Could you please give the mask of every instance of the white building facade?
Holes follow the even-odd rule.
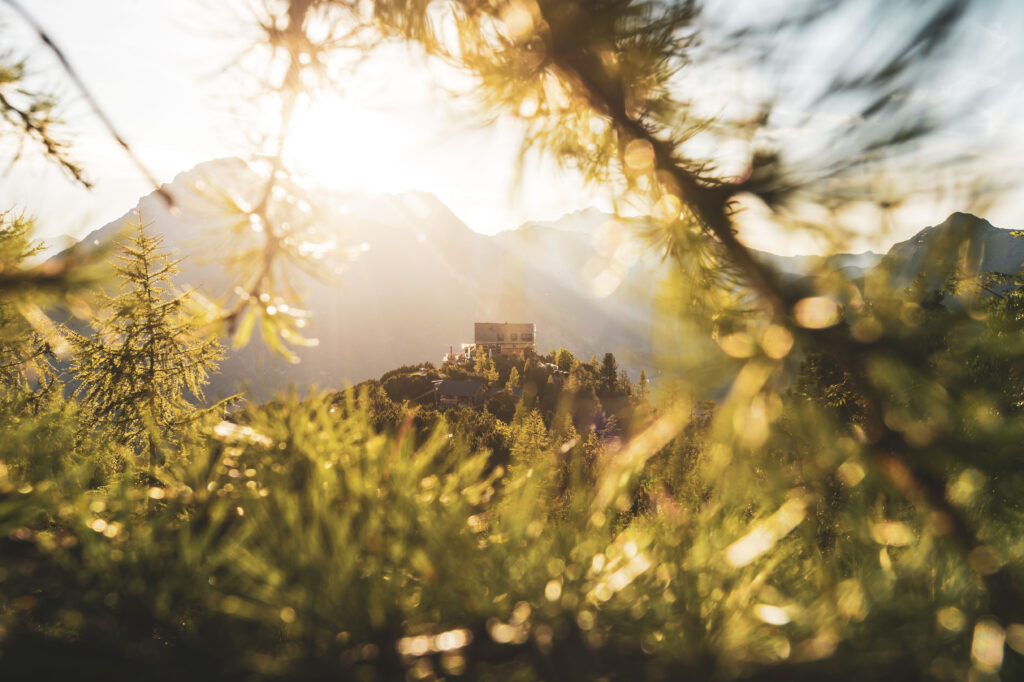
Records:
[[[527,349],[536,350],[536,325],[532,323],[504,323],[476,322],[475,327],[474,342],[477,349],[488,351],[492,354],[507,355],[520,355]]]

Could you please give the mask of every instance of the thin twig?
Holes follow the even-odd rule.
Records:
[[[125,152],[140,172],[153,187],[169,208],[173,208],[177,204],[169,192],[158,182],[153,174],[120,133],[73,67],[63,51],[59,48],[34,17],[16,0],[4,0],[37,34],[39,38],[57,58],[65,72],[76,86],[90,107],[112,137]]]

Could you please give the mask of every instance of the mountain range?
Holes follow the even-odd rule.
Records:
[[[533,222],[490,236],[474,232],[433,195],[421,192],[375,194],[293,189],[310,199],[285,198],[301,207],[318,226],[320,239],[334,244],[333,255],[317,263],[332,276],[326,281],[301,273],[291,280],[309,311],[307,334],[319,340],[316,347],[296,348],[299,364],[289,364],[256,339],[244,348],[232,350],[211,382],[210,395],[219,398],[243,388],[254,398],[265,398],[288,387],[332,389],[373,377],[399,365],[436,361],[452,346],[471,341],[474,321],[535,322],[539,353],[564,346],[583,358],[610,351],[630,373],[653,366],[652,341],[656,295],[665,267],[659,255],[638,240],[630,226],[596,209],[586,209],[549,222]],[[176,199],[171,209],[156,192],[142,198],[134,210],[83,238],[82,247],[94,249],[115,239],[127,222],[139,216],[152,232],[163,234],[165,246],[186,257],[176,284],[218,300],[229,296],[239,280],[220,262],[227,249],[257,248],[262,235],[238,226],[239,208],[255,202],[264,181],[239,159],[222,159],[204,163],[179,175],[164,188]],[[889,268],[893,282],[905,286],[922,272],[935,279],[948,270],[951,252],[966,269],[1017,271],[1024,260],[1024,241],[973,216],[955,213],[943,224],[927,228],[883,255],[869,252],[828,256],[827,265],[857,279],[876,266]],[[760,256],[789,278],[802,278],[822,264],[821,256],[786,257],[759,251]],[[951,250],[951,242],[967,244]]]

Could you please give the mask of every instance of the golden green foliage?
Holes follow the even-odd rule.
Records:
[[[329,400],[283,400],[224,421],[208,416],[199,437],[182,442],[183,457],[141,485],[131,477],[96,479],[101,444],[88,440],[73,461],[58,461],[42,476],[21,468],[28,435],[4,441],[0,504],[5,577],[0,604],[7,670],[106,675],[115,680],[156,665],[158,680],[197,671],[216,676],[311,678],[326,674],[385,680],[408,672],[569,680],[610,674],[661,680],[689,676],[852,679],[865,674],[900,677],[920,671],[964,672],[979,637],[1018,636],[986,617],[985,594],[964,557],[943,538],[934,517],[909,504],[865,463],[855,438],[841,437],[827,450],[808,450],[835,437],[835,430],[805,419],[800,402],[788,406],[754,461],[740,444],[712,436],[700,444],[687,489],[651,491],[648,512],[632,513],[637,477],[686,420],[668,411],[622,449],[600,451],[587,476],[560,471],[559,459],[577,452],[571,442],[548,445],[536,412],[525,417],[513,450],[513,474],[488,469],[488,452],[472,454],[451,440],[443,426],[417,445],[407,428],[389,436],[373,430],[368,404],[349,393],[344,411]],[[974,561],[1018,561],[1019,541],[1005,531],[1020,521],[981,515],[992,546]],[[985,507],[986,474],[968,468],[952,479],[957,500],[976,512]],[[70,447],[71,424],[57,420],[50,452]],[[989,644],[974,662],[988,665],[994,655]],[[726,466],[729,458],[743,456],[747,466]]]
[[[2,423],[0,480],[0,664],[16,675],[250,679],[424,679],[465,675],[475,679],[1016,679],[1024,675],[1024,514],[1021,288],[1009,275],[956,280],[948,306],[924,287],[902,292],[884,267],[855,282],[825,263],[803,282],[785,281],[737,239],[736,202],[752,196],[784,223],[800,200],[830,211],[867,200],[891,207],[905,198],[885,162],[922,142],[931,125],[904,93],[963,16],[962,2],[939,2],[878,62],[856,62],[833,79],[831,96],[866,95],[859,125],[836,134],[839,157],[795,167],[780,148],[761,147],[772,107],[753,116],[708,120],[677,76],[703,53],[697,3],[542,0],[341,2],[294,0],[267,5],[259,30],[281,69],[271,69],[281,128],[268,137],[269,174],[257,197],[235,204],[236,230],[259,228],[242,296],[220,316],[242,338],[274,308],[275,263],[292,235],[272,202],[291,194],[282,152],[295,101],[320,83],[329,54],[389,36],[415,41],[474,76],[486,114],[511,113],[527,123],[527,145],[552,152],[649,213],[648,236],[673,268],[660,303],[666,401],[645,405],[610,356],[579,363],[567,350],[553,355],[565,388],[532,357],[519,373],[525,396],[508,427],[471,411],[416,422],[422,414],[387,397],[388,381],[368,383],[360,398],[281,400],[222,420],[206,413],[176,443],[176,457],[143,476],[124,455],[121,415],[146,407],[157,363],[125,364],[132,381],[85,389],[85,417],[73,403]],[[741,173],[719,174],[696,140],[742,147]],[[154,247],[141,236],[121,273],[150,289],[162,273],[139,265]],[[509,445],[508,467],[466,446],[488,429]],[[637,400],[642,408],[629,426],[597,419],[604,402]],[[152,307],[124,303],[118,332],[127,338],[136,319],[157,323]],[[150,438],[162,425],[153,410],[133,421],[131,436]],[[811,11],[767,32],[811,25],[824,15]],[[104,361],[79,363],[85,384],[107,370]],[[98,411],[96,397],[123,395],[127,401]],[[94,430],[85,440],[72,438],[83,418]],[[499,378],[498,368],[482,360],[476,371]],[[176,384],[173,416],[187,410]],[[882,17],[901,3],[876,2]]]
[[[98,427],[108,427],[119,441],[147,454],[152,466],[161,460],[161,448],[175,440],[176,435],[194,419],[194,407],[189,398],[201,401],[209,373],[215,370],[224,351],[218,342],[203,335],[198,322],[181,310],[188,294],[176,295],[171,291],[171,276],[177,271],[177,262],[160,250],[161,238],[146,234],[141,217],[137,217],[134,232],[127,242],[121,243],[114,268],[121,290],[117,296],[105,296],[102,317],[95,321],[96,329],[92,336],[69,332],[74,351],[72,371],[79,385],[76,394],[86,412],[82,426],[85,431]]]
[[[53,354],[44,335],[34,330],[19,307],[22,298],[8,294],[0,297],[0,397],[6,404],[22,398],[30,404],[44,400],[58,388],[52,366]],[[24,276],[25,261],[39,253],[41,246],[31,239],[32,222],[24,217],[5,213],[0,215],[0,277],[13,283]],[[19,283],[18,287],[27,286],[29,282]]]
[[[473,369],[475,374],[479,375],[485,381],[489,383],[495,383],[498,379],[498,373],[494,362],[489,353],[485,351],[477,351]]]

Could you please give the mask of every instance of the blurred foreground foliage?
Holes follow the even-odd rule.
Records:
[[[765,679],[1019,679],[1024,677],[1024,480],[1019,467],[1022,430],[1022,290],[1015,273],[950,272],[945,287],[897,287],[884,266],[855,281],[824,264],[810,278],[786,282],[737,238],[737,203],[754,199],[782,224],[802,224],[801,203],[832,212],[866,201],[889,209],[909,197],[923,160],[912,153],[942,124],[907,89],[935,77],[930,65],[965,15],[965,3],[869,3],[906,31],[876,59],[845,61],[817,99],[854,101],[857,125],[836,127],[810,162],[778,145],[771,102],[709,118],[678,77],[688,65],[745,47],[755,56],[830,15],[807,4],[788,21],[728,31],[709,47],[697,2],[464,1],[266,2],[258,25],[269,62],[264,90],[280,116],[257,151],[266,172],[249,199],[227,198],[233,231],[256,234],[261,244],[235,257],[241,285],[214,321],[241,339],[292,302],[279,266],[320,250],[314,213],[294,196],[285,156],[289,123],[306,96],[335,83],[331,55],[356,56],[380,39],[412,40],[472,76],[486,115],[514,114],[527,126],[525,148],[551,152],[647,215],[646,235],[670,266],[658,332],[669,352],[655,388],[622,375],[613,356],[581,363],[566,349],[510,367],[484,359],[462,372],[507,390],[482,411],[435,411],[421,401],[431,373],[397,371],[348,393],[246,406],[228,417],[200,411],[184,427],[141,415],[126,436],[61,390],[57,360],[75,351],[39,309],[44,292],[73,308],[82,286],[70,261],[31,267],[27,225],[5,215],[0,244],[2,403],[0,450],[0,668],[14,677],[276,679]],[[730,171],[716,167],[715,145],[737,147],[742,161]],[[133,373],[109,395],[151,389]],[[291,323],[273,322],[263,331],[280,346]],[[197,395],[216,354],[189,384]],[[116,417],[127,410],[97,396]],[[8,121],[24,118],[2,101]]]
[[[1005,369],[1019,367],[1020,290],[982,302],[989,315],[968,318],[940,306],[925,310],[913,337],[930,364],[964,387],[956,395],[919,372],[893,376],[893,418],[929,446],[930,466],[986,544],[964,555],[941,517],[873,468],[856,395],[827,359],[808,356],[795,368],[766,360],[745,366],[728,395],[713,404],[678,400],[653,405],[622,384],[599,395],[610,404],[618,394],[633,407],[599,411],[623,418],[615,432],[577,431],[573,418],[580,376],[593,371],[596,388],[613,358],[583,363],[564,350],[501,369],[561,385],[549,410],[528,387],[511,420],[496,420],[488,411],[454,407],[423,423],[430,407],[412,401],[420,371],[443,375],[448,369],[402,368],[359,391],[246,406],[228,419],[202,413],[161,467],[149,467],[146,446],[134,449],[102,426],[78,439],[79,406],[57,397],[29,413],[17,399],[4,402],[0,462],[0,663],[14,677],[261,679],[681,679],[951,679],[1021,675],[1022,623],[999,621],[980,575],[1005,570],[1019,589],[1024,558],[1020,529],[1024,478],[1016,465],[1023,422],[1018,382]],[[501,464],[473,442],[496,430],[509,449]],[[790,388],[773,390],[789,374]]]
[[[950,495],[977,523],[988,550],[968,558],[945,538],[933,512],[915,505],[867,465],[855,418],[819,396],[841,386],[808,359],[797,390],[780,395],[771,424],[759,437],[733,428],[736,411],[751,409],[749,395],[729,396],[716,411],[650,408],[652,421],[626,442],[580,438],[528,414],[511,422],[508,466],[497,466],[465,444],[473,425],[451,438],[447,421],[418,435],[410,408],[382,430],[375,426],[371,393],[285,399],[236,414],[228,422],[209,414],[164,466],[152,471],[99,429],[77,445],[75,404],[58,400],[31,418],[6,403],[0,454],[0,656],[8,673],[111,679],[323,679],[424,679],[465,675],[475,679],[857,679],[866,675],[897,679],[953,679],[999,660],[1006,680],[1021,673],[1019,657],[1002,658],[1002,637],[1020,648],[1021,626],[991,621],[988,597],[975,572],[1007,561],[1020,581],[1023,476],[1005,460],[1017,456],[1020,402],[997,420],[978,419],[978,401],[943,406],[952,411],[943,442],[969,438],[978,453],[969,461],[952,459],[936,446],[936,468],[946,473]]]

